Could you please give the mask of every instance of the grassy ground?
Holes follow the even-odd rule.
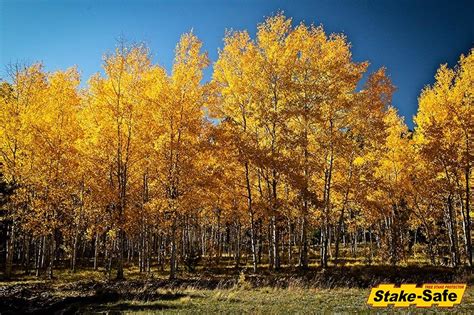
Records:
[[[229,313],[233,314],[248,313],[254,314],[361,313],[440,313],[453,313],[474,314],[474,273],[468,268],[428,267],[425,261],[408,261],[397,267],[388,266],[380,263],[367,266],[362,256],[352,259],[346,259],[337,266],[332,265],[324,272],[314,260],[308,271],[302,271],[297,268],[286,266],[279,271],[270,271],[263,263],[256,274],[252,274],[250,266],[234,269],[231,258],[223,257],[220,265],[200,264],[194,273],[181,268],[177,280],[168,280],[169,271],[153,266],[151,274],[144,274],[130,264],[125,270],[126,281],[118,282],[110,279],[102,267],[97,271],[89,269],[81,269],[74,273],[67,269],[67,264],[54,271],[54,280],[49,280],[25,274],[19,267],[10,281],[2,281],[2,274],[0,270],[0,315],[38,312],[48,314],[70,314],[79,313],[102,314],[158,314],[163,313],[196,314]],[[467,283],[468,287],[461,304],[452,308],[408,309],[374,309],[366,304],[370,289],[381,283]]]
[[[342,289],[344,288],[322,290],[318,289],[305,289],[293,288],[287,289],[260,288],[256,289],[199,290],[191,289],[180,291],[168,292],[166,298],[152,302],[134,301],[120,301],[113,303],[86,306],[79,310],[87,312],[118,312],[126,314],[146,314],[165,313],[188,314],[203,313],[201,314],[224,313],[238,314],[243,313],[277,314],[314,313],[379,313],[406,312],[408,309],[374,309],[367,305],[366,301],[369,293],[369,289]],[[423,310],[411,308],[410,313],[474,313],[474,290],[469,289],[465,294],[462,304],[451,309],[442,309],[435,307]]]
[[[303,272],[293,269],[283,270],[277,273],[261,269],[258,275],[244,274],[231,269],[220,269],[190,273],[181,272],[179,280],[169,281],[165,272],[148,275],[141,274],[134,268],[126,269],[127,281],[109,281],[103,271],[81,270],[75,273],[63,269],[56,271],[55,280],[47,280],[18,274],[14,281],[0,282],[0,314],[15,314],[27,312],[57,313],[126,314],[146,314],[169,313],[189,314],[232,313],[262,313],[266,314],[311,313],[406,313],[407,309],[374,309],[366,304],[371,287],[379,283],[442,283],[463,282],[469,285],[461,304],[453,308],[409,309],[410,313],[474,313],[474,291],[472,273],[465,270],[457,271],[447,268],[413,266],[396,268],[385,266],[353,266],[349,267],[333,267],[324,272],[317,268]]]

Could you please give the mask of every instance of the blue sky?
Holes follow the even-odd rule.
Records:
[[[394,104],[405,118],[409,126],[417,108],[417,98],[424,85],[432,83],[434,74],[441,63],[455,64],[461,54],[468,53],[474,42],[474,1],[425,1],[409,0],[389,1],[376,0],[265,1],[153,1],[149,0],[123,1],[35,0],[0,0],[0,77],[5,77],[5,68],[8,63],[42,61],[47,70],[63,69],[76,64],[81,72],[83,82],[100,69],[102,55],[114,48],[117,38],[122,36],[130,41],[146,42],[153,52],[154,62],[169,68],[172,64],[174,48],[181,34],[192,29],[202,41],[212,61],[216,61],[218,48],[222,46],[225,29],[248,30],[253,37],[257,24],[269,16],[281,10],[296,23],[303,21],[307,23],[322,24],[327,32],[345,33],[352,44],[353,57],[355,61],[368,60],[371,64],[369,72],[385,65],[397,89],[394,98]],[[206,79],[210,78],[213,69],[208,69],[205,74]]]

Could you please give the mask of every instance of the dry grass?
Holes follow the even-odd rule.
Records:
[[[125,270],[126,281],[120,282],[109,280],[103,269],[97,271],[89,270],[78,270],[75,274],[68,270],[55,270],[55,280],[38,279],[34,276],[17,275],[13,281],[0,282],[0,314],[13,314],[26,311],[42,311],[46,313],[61,311],[71,312],[152,314],[165,312],[190,314],[199,313],[262,313],[269,314],[306,313],[346,313],[350,312],[367,313],[375,312],[366,303],[370,288],[382,282],[391,283],[466,282],[471,286],[474,282],[472,270],[424,266],[415,261],[395,268],[381,265],[364,266],[360,258],[345,262],[344,266],[331,266],[324,271],[314,265],[307,271],[302,271],[293,267],[286,267],[276,273],[262,267],[257,274],[252,274],[249,269],[234,269],[227,266],[200,267],[195,273],[181,271],[178,280],[168,281],[166,270],[162,272],[154,268],[151,274],[141,274],[137,268],[132,267]],[[469,286],[465,294],[462,304],[452,309],[439,309],[435,307],[422,311],[430,313],[449,312],[474,313],[474,290]],[[422,310],[410,309],[410,313],[416,313]],[[382,310],[391,313],[397,310],[390,309]]]
[[[154,314],[159,313],[202,314],[222,313],[231,314],[282,314],[333,313],[391,313],[395,312],[406,313],[407,309],[397,309],[389,308],[384,310],[372,308],[366,304],[367,297],[369,293],[369,289],[345,289],[341,288],[326,290],[293,288],[289,289],[263,288],[245,290],[238,288],[223,290],[205,290],[187,289],[179,292],[185,297],[173,299],[144,302],[136,301],[123,301],[97,306],[91,306],[82,310],[87,311],[94,310],[98,311],[107,310],[121,311],[125,314]],[[469,289],[465,295],[462,304],[451,309],[442,309],[435,307],[428,309],[417,309],[412,307],[408,310],[413,313],[474,313],[474,289]]]

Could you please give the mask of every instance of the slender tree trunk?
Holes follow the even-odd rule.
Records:
[[[302,217],[301,224],[301,242],[300,247],[301,245],[299,264],[300,268],[305,269],[309,268],[308,267],[308,255],[307,228],[307,224],[306,209],[305,212]],[[305,204],[305,208],[307,207]],[[305,202],[306,204],[306,199]]]
[[[289,216],[288,217],[288,266],[291,267],[292,265],[292,239],[293,233],[291,224],[291,220]]]
[[[267,236],[268,240],[268,251],[269,265],[269,269],[273,269],[274,265],[274,261],[273,240],[273,236],[272,238],[273,232],[273,226],[272,222],[269,222],[268,227],[268,232]]]
[[[332,173],[334,157],[332,133],[333,133],[333,122],[331,118],[330,123],[330,128],[331,138],[328,167],[325,173],[324,202],[323,217],[322,240],[323,243],[321,249],[321,264],[323,268],[327,268],[328,264],[329,248],[329,219],[330,205],[331,201],[330,197],[332,177]]]
[[[336,264],[339,257],[339,249],[341,238],[342,230],[344,223],[344,214],[346,206],[348,202],[349,195],[350,189],[350,183],[352,179],[352,158],[351,156],[351,160],[349,172],[349,178],[344,196],[343,204],[342,205],[340,214],[335,235],[335,258]]]
[[[304,179],[304,183],[302,196],[303,202],[303,209],[301,229],[301,243],[300,258],[299,262],[300,268],[304,269],[308,269],[308,259],[307,224],[307,218],[309,209],[308,205],[309,191],[308,187],[310,174],[309,173],[309,163],[308,159],[309,155],[308,148],[308,107],[305,101],[304,110],[304,148],[303,152],[304,164],[304,169],[303,173]]]
[[[79,239],[79,234],[77,230],[76,231],[74,237],[73,245],[73,249],[71,265],[71,269],[74,274],[76,271],[77,252],[77,248]]]
[[[271,218],[272,230],[273,255],[274,261],[273,268],[276,270],[280,269],[280,264],[279,241],[279,233],[277,221],[277,210],[278,204],[277,191],[277,187],[276,172],[277,171],[273,170],[272,189],[273,200],[272,205],[272,211],[273,213]]]
[[[48,260],[47,274],[49,279],[53,279],[53,273],[55,256],[56,244],[55,236],[54,234],[47,238],[49,238],[50,239],[48,243]]]
[[[369,229],[369,255],[368,259],[369,265],[371,265],[373,261],[374,256],[373,255],[373,246],[372,231],[373,230]]]
[[[7,226],[6,252],[5,271],[5,278],[8,279],[10,278],[12,274],[12,270],[14,253],[15,231],[15,227],[14,222],[13,220],[12,223]]]
[[[279,245],[276,216],[274,214],[271,219],[272,229],[272,236],[273,252],[273,256],[274,260],[273,267],[276,271],[280,268]]]
[[[94,270],[97,270],[98,268],[98,261],[99,243],[99,233],[97,233],[95,234],[94,249],[94,263],[93,261],[94,266]]]
[[[453,210],[452,199],[452,195],[450,194],[447,199],[446,206],[445,219],[448,232],[449,240],[450,244],[451,262],[451,266],[455,267],[459,265],[459,255],[458,246],[456,221],[455,214]]]
[[[25,249],[24,266],[24,270],[26,275],[29,275],[30,267],[31,251],[31,247],[32,239],[30,234],[29,233],[26,237]]]
[[[171,279],[175,279],[176,277],[176,249],[177,251],[176,244],[176,218],[173,218],[173,221],[171,229],[171,249],[170,268],[170,274],[169,278]]]
[[[235,255],[235,268],[238,269],[240,265],[241,255],[240,248],[241,250],[241,228],[240,223],[237,223],[236,230],[236,236]]]
[[[220,216],[220,209],[217,209],[217,219],[216,238],[217,253],[216,260],[216,265],[219,265],[222,253],[221,242],[221,235]]]
[[[253,208],[252,193],[251,189],[249,171],[249,166],[247,161],[245,165],[246,186],[247,192],[248,207],[248,211],[250,219],[250,224],[251,224],[250,228],[251,244],[252,257],[253,267],[253,272],[256,273],[257,271],[257,254],[256,249],[255,230],[254,215]]]
[[[321,265],[324,269],[328,267],[329,247],[329,217],[330,197],[330,193],[332,166],[332,158],[331,156],[330,167],[328,171],[327,169],[326,176],[325,195],[325,199],[323,213],[323,224],[321,236],[322,236],[321,253]]]
[[[398,263],[399,259],[399,254],[398,256],[399,247],[402,245],[397,241],[399,240],[398,233],[399,226],[398,217],[398,206],[399,205],[396,204],[392,205],[391,221],[390,228],[390,256],[391,264],[394,266]]]
[[[42,261],[44,246],[44,242],[43,241],[44,237],[40,237],[37,241],[37,248],[35,260],[35,271],[36,277],[39,277],[40,275],[40,270],[42,266]]]
[[[465,193],[466,197],[465,202],[465,211],[466,213],[464,217],[465,225],[465,240],[466,252],[468,259],[469,266],[473,267],[472,239],[471,241],[471,229],[470,206],[470,168],[466,166],[465,175]]]

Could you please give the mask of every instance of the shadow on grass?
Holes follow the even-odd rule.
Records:
[[[124,312],[129,312],[150,311],[148,312],[157,311],[162,311],[172,309],[176,309],[177,307],[173,305],[169,305],[164,303],[156,303],[133,301],[125,301],[114,304],[92,304],[86,305],[80,304],[67,308],[62,311],[68,313],[87,313],[91,314],[98,313],[117,314],[121,314]]]
[[[417,284],[430,283],[465,283],[472,284],[474,279],[472,269],[467,267],[463,268],[434,267],[426,266],[391,266],[375,265],[373,266],[331,266],[325,269],[318,267],[311,267],[305,270],[297,269],[283,269],[277,272],[266,270],[262,270],[257,274],[248,276],[247,279],[255,287],[300,287],[307,288],[311,287],[322,288],[336,288],[340,287],[359,288],[370,288],[382,283],[393,283],[398,285],[404,283],[413,283]]]
[[[40,295],[34,298],[23,298],[15,296],[5,297],[0,300],[0,314],[38,313],[47,314],[59,314],[88,313],[116,311],[118,313],[124,311],[133,311],[162,310],[176,307],[159,301],[171,301],[180,299],[188,296],[187,294],[176,292],[157,293],[141,296],[138,294],[129,294],[107,289],[101,289],[91,296],[73,296],[62,298],[56,298]],[[43,289],[41,293],[50,291]]]

